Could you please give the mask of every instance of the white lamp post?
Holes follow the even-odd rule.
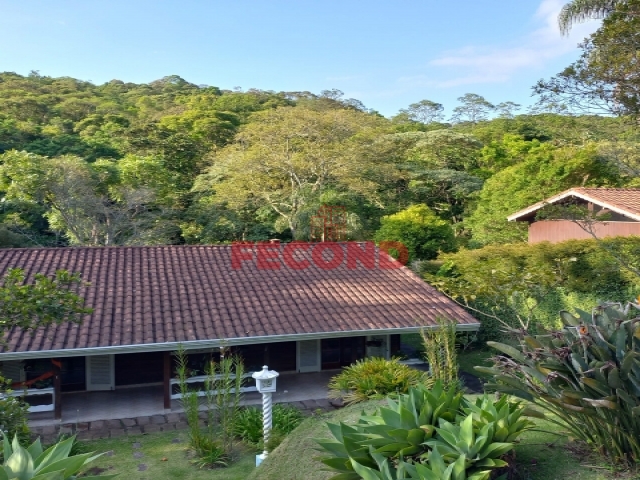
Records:
[[[256,384],[258,392],[262,393],[263,399],[263,424],[264,450],[262,454],[256,455],[256,466],[259,466],[266,458],[268,454],[267,449],[267,444],[272,426],[272,393],[276,391],[276,379],[279,375],[279,373],[275,371],[270,371],[267,366],[263,366],[262,371],[253,373],[252,377],[256,380]]]

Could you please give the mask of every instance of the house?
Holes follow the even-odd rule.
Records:
[[[640,189],[608,188],[585,188],[581,187],[570,189],[530,206],[507,217],[509,221],[529,222],[529,243],[536,243],[547,241],[554,243],[574,239],[584,239],[593,238],[589,231],[590,230],[599,238],[618,236],[640,235]],[[601,215],[604,220],[579,224],[576,220],[537,220],[537,215],[542,208],[549,205],[573,205],[586,207],[596,218]]]
[[[100,247],[12,249],[0,249],[0,276],[11,268],[22,267],[29,276],[38,273],[52,275],[58,268],[80,273],[83,280],[91,283],[82,293],[93,313],[85,317],[81,325],[68,323],[41,328],[32,335],[15,328],[7,334],[7,344],[0,356],[2,375],[19,382],[28,382],[28,397],[33,411],[54,410],[60,418],[62,393],[120,389],[131,386],[164,385],[164,408],[170,408],[171,398],[176,396],[174,364],[171,354],[181,346],[189,355],[189,367],[196,382],[209,358],[218,359],[221,346],[241,355],[249,372],[266,365],[278,371],[312,372],[343,367],[366,356],[391,356],[399,350],[400,334],[437,326],[441,317],[457,322],[459,330],[477,330],[480,324],[470,314],[370,243],[342,243],[199,246]],[[40,389],[34,388],[34,379],[41,381]]]

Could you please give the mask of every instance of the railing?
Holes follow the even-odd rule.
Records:
[[[7,394],[14,397],[27,397],[39,395],[51,395],[51,404],[34,405],[30,405],[28,410],[30,413],[39,412],[54,411],[55,407],[55,395],[53,386],[46,388],[41,388],[21,389],[19,388]]]
[[[181,392],[173,393],[174,385],[180,385],[180,380],[176,378],[171,378],[170,383],[171,393],[170,398],[173,400],[182,398]],[[205,384],[205,383],[209,377],[205,375],[190,377],[184,381],[188,384],[199,383]],[[243,393],[250,392],[256,392],[257,390],[256,385],[244,386],[239,390]],[[208,393],[204,389],[196,390],[198,396],[204,396]],[[252,371],[241,376],[244,379],[252,379]],[[214,379],[218,380],[223,377],[220,375],[216,375]],[[230,392],[235,394],[235,389],[231,389]],[[235,374],[229,377],[235,379]],[[215,389],[210,393],[215,394]]]

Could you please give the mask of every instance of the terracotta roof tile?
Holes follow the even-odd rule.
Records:
[[[477,320],[407,269],[347,269],[346,263],[333,270],[323,270],[312,265],[306,270],[291,270],[283,264],[281,270],[260,270],[254,262],[244,261],[240,270],[231,268],[231,246],[159,246],[155,247],[122,247],[15,249],[0,249],[0,276],[10,268],[21,267],[30,275],[37,273],[52,275],[58,268],[81,273],[83,279],[92,284],[82,292],[88,305],[95,310],[81,325],[64,324],[41,329],[30,335],[16,329],[8,334],[9,351],[30,351],[102,347],[198,340],[226,339],[260,336],[416,327],[417,323],[434,324],[440,315],[464,324],[478,324]]]
[[[509,221],[529,219],[540,209],[546,205],[555,203],[569,197],[580,198],[625,215],[636,221],[640,221],[640,189],[612,188],[597,188],[575,187],[548,198],[512,214],[507,217]]]

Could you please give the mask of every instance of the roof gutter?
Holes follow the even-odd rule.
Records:
[[[197,340],[193,341],[173,342],[81,348],[19,352],[0,353],[0,361],[21,360],[43,358],[55,358],[85,356],[132,353],[167,351],[175,351],[181,346],[185,351],[252,344],[263,344],[280,342],[312,340],[322,339],[371,335],[378,335],[416,333],[424,328],[429,330],[439,328],[439,325],[418,326],[409,327],[369,330],[359,330],[336,332],[328,332],[297,334],[275,335],[255,337],[244,337],[225,339]],[[456,330],[460,332],[478,331],[480,323],[456,324]]]

